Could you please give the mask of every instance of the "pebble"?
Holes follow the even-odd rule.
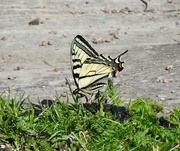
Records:
[[[165,95],[161,94],[157,94],[156,96],[160,98],[165,98]]]
[[[45,22],[43,21],[39,22],[42,24],[45,24]]]
[[[46,86],[44,85],[42,85],[41,88],[46,88]]]
[[[35,19],[29,22],[29,25],[39,25],[40,21],[40,19],[38,18]]]
[[[48,41],[47,44],[49,45],[53,45],[53,42],[52,41]]]
[[[173,2],[173,0],[169,0],[166,2],[171,3]]]
[[[103,41],[107,43],[108,43],[112,41],[110,38],[108,38]]]
[[[164,77],[160,76],[158,76],[156,80],[158,82],[163,82]]]
[[[173,65],[169,65],[165,67],[165,70],[169,70],[168,71],[173,69]]]
[[[54,72],[56,72],[60,71],[60,68],[54,68]]]
[[[148,18],[150,21],[155,21],[155,18],[152,16]]]
[[[47,46],[49,44],[47,42],[43,41],[42,42],[40,45],[41,46]]]
[[[9,75],[8,80],[15,80],[17,78],[14,76],[10,76]]]
[[[171,93],[175,93],[175,90],[171,90]]]
[[[60,94],[62,97],[66,97],[66,93],[64,92]]]
[[[22,68],[18,66],[13,70],[16,71],[21,69]]]
[[[169,81],[167,79],[163,79],[163,83],[168,83]]]
[[[50,33],[48,34],[55,34],[56,36],[57,32],[57,31],[52,30],[48,32]]]
[[[161,101],[165,101],[165,98],[161,97],[160,99]]]
[[[166,109],[165,111],[165,109],[161,111],[163,114],[168,114],[172,112]]]
[[[45,42],[47,41],[42,41],[40,45],[41,46],[53,45],[53,42],[51,41]]]
[[[103,39],[100,37],[96,38],[93,38],[92,41],[95,45],[96,44],[103,43]]]
[[[7,36],[3,36],[1,39],[1,40],[5,40],[4,41],[8,39],[8,37]]]

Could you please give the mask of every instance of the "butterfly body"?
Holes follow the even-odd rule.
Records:
[[[105,57],[101,54],[99,55],[90,45],[82,36],[78,35],[74,38],[74,39],[71,45],[71,61],[72,71],[75,83],[77,87],[77,89],[72,93],[76,94],[80,97],[82,96],[86,96],[86,94],[91,94],[98,90],[106,85],[106,83],[100,82],[103,79],[112,77],[116,77],[118,73],[119,72],[123,70],[123,63],[125,62],[121,62],[120,57],[127,52],[128,51],[126,51],[114,59],[113,60],[110,56],[106,57]]]

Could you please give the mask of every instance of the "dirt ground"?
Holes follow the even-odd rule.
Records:
[[[47,0],[43,1],[25,0],[14,1],[8,0],[1,0],[0,7],[0,92],[6,97],[10,91],[12,97],[16,93],[20,94],[25,93],[25,97],[29,95],[33,102],[44,99],[54,99],[56,94],[60,96],[65,100],[66,91],[69,91],[65,83],[65,78],[69,79],[74,90],[75,86],[71,70],[70,61],[70,45],[74,37],[79,34],[83,36],[99,54],[109,55],[115,57],[121,53],[128,49],[130,51],[121,58],[125,62],[124,69],[114,81],[114,83],[119,85],[121,92],[122,99],[129,101],[138,97],[147,98],[151,98],[160,102],[168,111],[174,106],[180,106],[180,0],[152,0],[148,2],[148,7],[147,12],[144,12],[145,5],[139,0],[104,0],[106,1],[98,0],[97,1],[83,0],[76,1],[70,0],[65,1],[53,0],[54,1]],[[39,17],[39,25],[31,25],[35,22],[29,22]]]

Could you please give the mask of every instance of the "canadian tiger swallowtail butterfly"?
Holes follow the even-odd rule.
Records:
[[[99,55],[83,37],[79,35],[77,35],[74,39],[71,45],[70,52],[71,50],[71,63],[72,71],[74,79],[77,89],[72,92],[77,95],[79,97],[85,96],[87,100],[86,94],[91,94],[106,85],[106,83],[100,82],[101,80],[105,78],[116,77],[118,73],[119,72],[123,70],[123,63],[125,63],[121,61],[121,56],[125,54],[128,50],[121,54],[117,57],[113,59],[109,56],[105,57],[101,54]]]

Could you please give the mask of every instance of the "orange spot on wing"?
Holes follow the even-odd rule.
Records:
[[[111,71],[113,71],[113,68],[110,68]],[[109,69],[109,66],[108,67]]]
[[[90,62],[90,58],[87,58],[85,62]]]
[[[117,76],[119,72],[118,70],[115,70],[115,76]]]
[[[93,61],[96,61],[98,59],[96,58],[92,58]]]
[[[119,67],[119,68],[123,68],[123,66],[120,62]]]
[[[107,65],[106,68],[110,70],[110,72],[113,71],[113,68]]]

